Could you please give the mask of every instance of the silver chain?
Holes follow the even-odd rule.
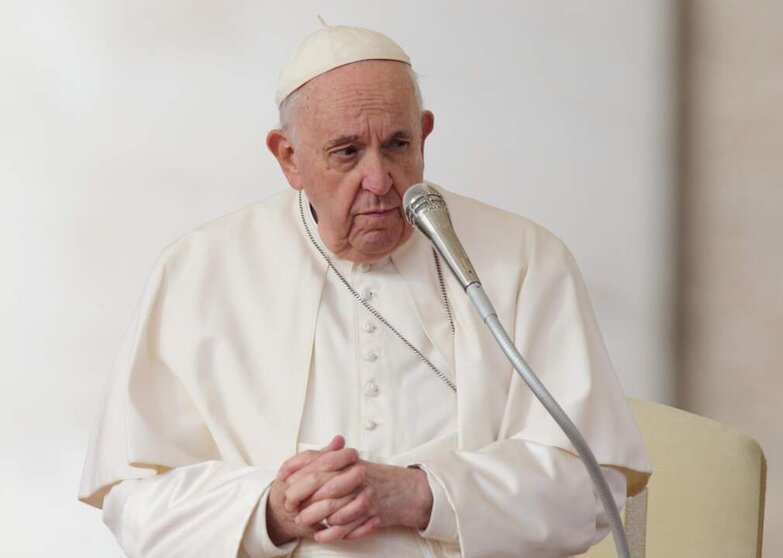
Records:
[[[422,360],[426,366],[432,370],[450,389],[456,393],[457,389],[453,381],[433,364],[411,343],[400,333],[373,307],[353,288],[332,262],[325,252],[316,241],[306,222],[301,190],[298,196],[300,215],[305,230],[312,244],[325,260],[340,281],[361,305],[386,327]],[[448,298],[439,257],[437,253],[433,248],[433,254],[444,305],[449,321],[450,330],[454,336],[455,330],[451,309]]]
[[[439,257],[435,249],[433,247],[432,253],[433,253],[436,269],[441,291],[444,307],[448,317],[450,330],[453,338],[455,335],[455,328],[451,308],[446,289]]]

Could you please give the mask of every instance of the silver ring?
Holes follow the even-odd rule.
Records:
[[[331,527],[331,524],[329,523],[327,518],[323,518],[320,522],[320,523],[323,527],[327,529]]]

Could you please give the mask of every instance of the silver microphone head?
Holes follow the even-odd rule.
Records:
[[[441,194],[433,187],[426,183],[419,183],[410,187],[405,193],[403,197],[403,205],[406,217],[412,226],[419,228],[416,221],[418,215],[419,216],[434,210],[443,210],[448,212],[447,206]]]
[[[403,206],[407,220],[430,240],[446,262],[462,286],[466,289],[470,284],[479,282],[478,277],[466,253],[454,231],[446,202],[438,191],[428,183],[420,183],[408,188],[403,197]]]

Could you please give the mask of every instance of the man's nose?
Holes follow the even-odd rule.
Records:
[[[392,178],[382,155],[377,153],[369,153],[365,156],[362,183],[362,187],[378,196],[383,196],[389,191],[393,184]]]

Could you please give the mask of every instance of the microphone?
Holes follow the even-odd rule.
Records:
[[[403,197],[404,212],[408,221],[431,241],[444,259],[462,286],[466,291],[472,283],[480,283],[478,276],[454,230],[445,200],[435,188],[426,183],[420,183],[408,188]]]

